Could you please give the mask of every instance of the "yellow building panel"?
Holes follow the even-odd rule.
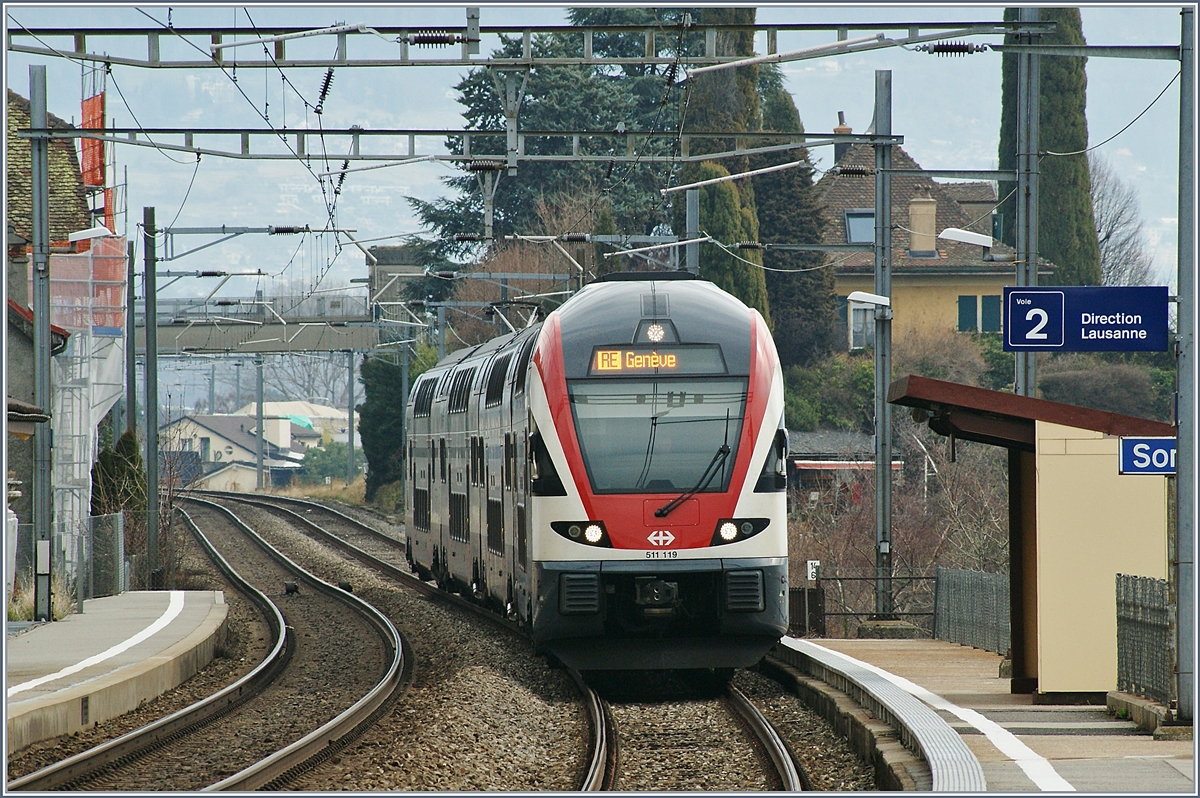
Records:
[[[1040,421],[1036,422],[1037,473],[1037,565],[1039,692],[1104,692],[1116,689],[1116,614],[1115,581],[1117,572],[1160,579],[1167,576],[1167,511],[1165,477],[1132,477],[1118,475],[1118,440],[1095,433]],[[1062,451],[1065,444],[1067,455],[1049,456],[1048,451]]]
[[[1079,439],[1065,441],[1066,454],[1118,456],[1119,438],[1111,437],[1097,440]]]

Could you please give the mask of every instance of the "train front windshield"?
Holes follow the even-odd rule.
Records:
[[[705,491],[727,491],[737,451],[747,394],[747,380],[737,378],[614,380],[579,380],[569,383],[569,396],[585,465],[595,493],[667,493],[694,490],[706,478]]]

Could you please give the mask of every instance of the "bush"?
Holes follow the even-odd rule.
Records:
[[[329,477],[345,481],[347,476],[349,451],[347,444],[339,442],[330,442],[322,449],[316,448],[308,449],[305,453],[302,469],[299,476],[301,481],[308,485],[325,484],[325,478]],[[356,468],[361,465],[356,456]]]

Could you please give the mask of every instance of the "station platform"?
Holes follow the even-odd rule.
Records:
[[[845,640],[821,639],[806,641],[901,678],[894,682],[929,705],[959,734],[981,765],[988,792],[1044,791],[1194,793],[1194,744],[1191,738],[1161,739],[1138,727],[1132,720],[1117,718],[1101,706],[1033,705],[1031,696],[1010,693],[1010,680],[999,677],[1000,655],[939,640]]]
[[[184,682],[210,662],[224,637],[227,608],[221,591],[138,591],[85,601],[83,611],[52,623],[10,624],[6,640],[7,752],[12,753],[40,740],[77,731],[126,712]]]

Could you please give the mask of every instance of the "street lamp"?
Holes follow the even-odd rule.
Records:
[[[987,262],[1016,262],[1016,253],[992,254],[991,249],[995,243],[993,237],[958,228],[946,228],[937,237],[941,239],[981,246],[983,250],[982,261]]]
[[[854,290],[847,297],[849,305],[873,306],[876,325],[876,342],[875,433],[874,437],[876,496],[876,597],[875,618],[880,621],[893,619],[891,536],[891,430],[889,409],[886,403],[887,381],[890,377],[890,326],[893,315],[889,296]]]

